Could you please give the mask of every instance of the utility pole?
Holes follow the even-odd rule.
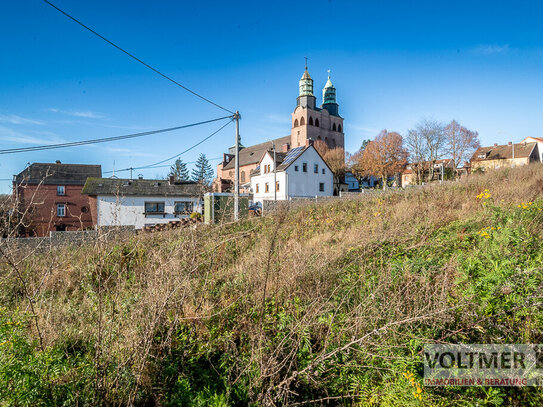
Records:
[[[237,110],[233,117],[236,123],[235,130],[235,169],[234,192],[234,219],[236,222],[239,218],[239,126],[240,114]]]

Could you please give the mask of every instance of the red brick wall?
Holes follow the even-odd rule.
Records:
[[[86,229],[95,227],[96,223],[93,219],[92,212],[96,213],[95,206],[95,201],[90,200],[88,196],[81,193],[83,186],[79,185],[65,185],[65,195],[61,196],[57,196],[57,185],[22,185],[17,187],[21,211],[25,211],[30,206],[27,217],[26,215],[25,227],[27,223],[25,235],[41,237],[48,235],[50,231],[56,230],[63,225],[69,231]],[[65,216],[61,217],[57,216],[57,204],[65,204]],[[94,208],[90,207],[94,204]]]

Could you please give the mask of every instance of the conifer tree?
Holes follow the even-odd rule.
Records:
[[[202,152],[199,156],[191,175],[193,181],[201,183],[202,185],[209,186],[213,178],[213,170],[206,157]]]
[[[176,180],[179,181],[189,181],[190,179],[189,171],[186,164],[185,164],[179,157],[171,167],[170,170],[170,174],[174,175]]]

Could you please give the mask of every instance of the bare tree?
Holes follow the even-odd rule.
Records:
[[[426,143],[419,131],[413,129],[409,130],[405,139],[405,145],[410,155],[411,159],[411,165],[412,169],[416,175],[415,183],[419,184],[423,181],[424,169],[424,163],[426,160],[428,154],[427,147]]]
[[[313,144],[314,147],[321,156],[324,157],[324,156],[330,149],[329,147],[324,141],[320,140],[316,140]]]
[[[355,157],[356,162],[355,167],[357,172],[363,176],[379,176],[382,180],[385,189],[388,177],[392,176],[397,174],[405,164],[408,156],[408,153],[403,146],[403,139],[401,135],[395,132],[390,132],[383,130],[376,138],[367,145],[363,152]]]
[[[446,143],[446,139],[444,131],[444,126],[439,122],[432,119],[423,119],[415,125],[415,128],[409,131],[411,139],[417,139],[420,147],[418,152],[423,154],[424,158],[423,162],[427,162],[429,169],[429,180],[433,179],[434,173],[434,162],[442,157]]]
[[[468,159],[476,149],[480,147],[480,143],[477,131],[472,131],[461,125],[456,120],[452,120],[444,129],[444,134],[446,139],[445,152],[454,162],[454,168],[456,169],[461,162]]]

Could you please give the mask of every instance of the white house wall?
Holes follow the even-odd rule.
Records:
[[[302,153],[286,170],[288,181],[288,194],[290,198],[297,197],[333,196],[333,174],[319,155],[314,148],[309,148]],[[307,162],[307,172],[303,173],[303,163]],[[314,173],[314,163],[318,164],[318,173]],[[324,191],[319,190],[319,183],[324,183]],[[325,168],[325,174],[322,174],[322,168]],[[295,170],[298,165],[298,171]]]
[[[260,164],[260,175],[251,177],[251,186],[254,197],[253,201],[262,203],[263,200],[275,200],[275,184],[274,186],[275,179],[273,171],[273,160],[270,155],[266,155],[262,160]],[[277,193],[277,200],[286,200],[286,175],[284,171],[281,171],[276,173],[276,179],[279,184],[279,190]],[[271,172],[265,174],[263,173],[265,165],[270,165]],[[269,186],[269,192],[265,193],[265,186],[267,182]],[[259,193],[256,193],[256,185],[258,184]]]
[[[147,225],[152,225],[161,223],[165,223],[188,216],[189,215],[174,215],[175,202],[193,202],[193,211],[197,212],[201,212],[201,207],[197,198],[183,197],[151,197],[138,197],[130,196],[126,197],[106,196],[97,196],[97,222],[98,226],[126,226],[133,225],[136,229],[140,229]],[[166,215],[147,215],[144,213],[145,209],[145,202],[164,202]]]
[[[314,148],[310,148],[305,151],[284,171],[280,171],[276,174],[279,185],[279,190],[277,193],[277,200],[285,200],[291,198],[300,197],[333,196],[333,174],[319,155]],[[260,175],[251,177],[251,185],[254,201],[262,203],[265,200],[275,200],[274,188],[273,158],[267,154],[262,160],[260,164]],[[264,167],[269,164],[272,172],[264,174]],[[307,162],[307,172],[304,174],[302,166],[303,162]],[[265,193],[265,185],[267,182],[270,187],[269,192]],[[318,173],[314,173],[314,164],[318,163]],[[319,190],[319,183],[324,183],[324,191]],[[325,174],[322,174],[322,168],[325,168]],[[298,166],[298,171],[295,171],[295,166]],[[259,192],[257,194],[257,183]]]

